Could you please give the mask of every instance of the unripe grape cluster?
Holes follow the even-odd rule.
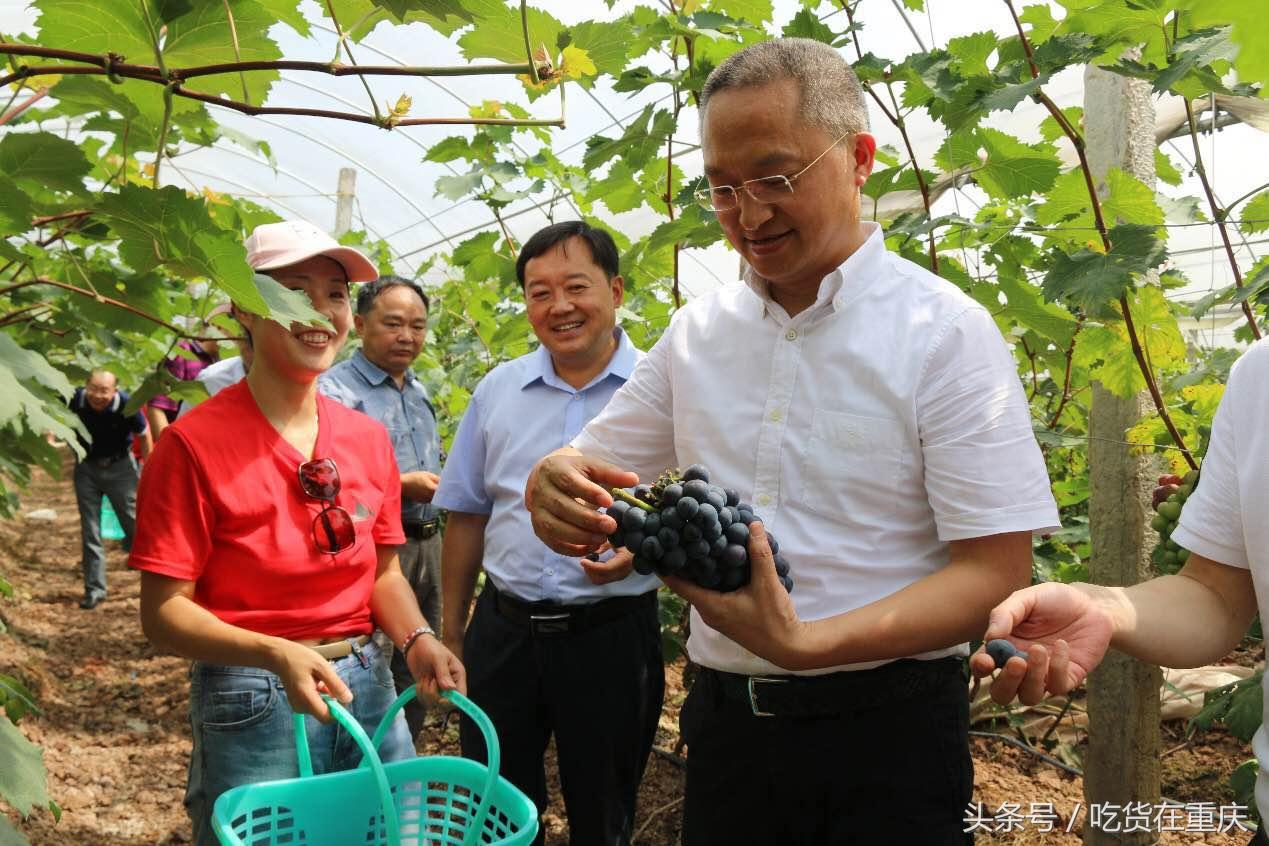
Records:
[[[615,503],[606,511],[617,521],[618,529],[608,538],[614,549],[626,548],[634,555],[634,571],[646,575],[654,573],[682,578],[709,589],[728,593],[749,583],[751,570],[748,548],[751,525],[760,521],[751,505],[741,501],[736,491],[711,484],[707,468],[697,464],[680,473],[676,468],[662,475],[654,485],[640,485],[630,490],[614,489]],[[768,531],[767,539],[774,557],[776,572],[787,592],[793,589],[787,560],[781,555],[777,539]]]
[[[1187,562],[1190,553],[1170,538],[1177,525],[1185,503],[1198,481],[1198,471],[1192,471],[1181,480],[1177,490],[1155,506],[1156,513],[1151,522],[1151,527],[1158,533],[1160,540],[1152,554],[1153,561],[1160,573],[1174,574]]]

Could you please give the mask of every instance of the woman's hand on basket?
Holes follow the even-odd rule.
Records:
[[[294,712],[313,716],[323,722],[329,723],[333,720],[328,707],[320,695],[326,692],[344,705],[352,703],[353,693],[340,678],[331,663],[309,647],[279,638],[273,670],[283,683],[290,706]]]
[[[416,683],[418,695],[430,702],[436,702],[442,690],[454,689],[465,695],[467,691],[465,669],[457,656],[439,640],[433,636],[423,635],[412,644],[406,656],[407,663]]]

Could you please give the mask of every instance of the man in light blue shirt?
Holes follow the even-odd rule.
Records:
[[[428,297],[417,284],[394,276],[385,276],[359,287],[354,325],[363,345],[352,357],[335,365],[319,378],[319,388],[325,394],[381,422],[389,431],[401,477],[402,493],[402,521],[407,540],[399,549],[400,567],[413,588],[421,611],[431,626],[441,623],[441,585],[439,511],[432,502],[439,478],[441,451],[434,410],[426,390],[411,369],[427,334]],[[398,691],[413,685],[412,676],[399,652],[391,662]],[[417,700],[406,707],[406,718],[414,738],[422,728],[426,708]]]
[[[554,734],[572,844],[626,844],[630,841],[637,789],[650,751],[662,705],[664,679],[656,600],[657,578],[635,575],[603,585],[592,583],[577,559],[556,554],[537,539],[522,498],[529,471],[542,456],[570,442],[624,384],[643,355],[616,325],[615,312],[624,295],[615,246],[609,234],[578,221],[546,227],[527,240],[516,263],[529,321],[542,344],[537,350],[493,369],[478,385],[457,432],[434,503],[450,511],[443,548],[444,639],[467,667],[469,695],[492,717],[502,747],[502,773],[545,810],[547,798],[543,754]],[[464,718],[461,731],[463,755],[482,761],[486,752],[478,731]],[[467,614],[481,568],[487,576],[469,624]]]

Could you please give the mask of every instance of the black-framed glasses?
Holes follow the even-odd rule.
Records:
[[[313,535],[318,551],[325,554],[335,554],[354,545],[356,540],[356,530],[351,515],[342,507],[335,505],[335,500],[342,487],[337,466],[333,459],[325,458],[305,462],[299,466],[298,473],[301,489],[306,496],[324,503],[323,507],[312,523]]]
[[[790,197],[794,192],[793,183],[813,167],[829,152],[850,135],[855,134],[854,130],[845,133],[836,139],[832,144],[801,170],[791,176],[777,175],[747,180],[736,186],[727,185],[698,189],[694,194],[699,204],[705,208],[717,212],[731,211],[739,207],[739,191],[743,190],[749,197],[759,203],[770,204]]]

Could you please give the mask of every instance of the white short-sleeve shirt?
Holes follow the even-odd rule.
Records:
[[[1264,516],[1269,508],[1269,366],[1269,339],[1254,344],[1233,366],[1224,395],[1215,416],[1209,448],[1202,464],[1200,482],[1186,503],[1172,539],[1183,548],[1223,565],[1250,569],[1262,621],[1269,618],[1269,521]],[[1261,765],[1254,794],[1263,819],[1269,812],[1269,740],[1263,725],[1256,731],[1251,745]],[[1269,696],[1264,714],[1269,721]]]
[[[664,335],[606,407],[572,442],[580,450],[629,468],[648,481],[668,467],[704,463],[716,484],[737,489],[776,536],[792,570],[794,604],[804,621],[833,616],[877,601],[947,565],[950,540],[1055,527],[1060,523],[1013,357],[989,314],[954,285],[887,251],[878,226],[860,249],[822,281],[816,303],[792,318],[767,295],[766,281],[752,277],[694,301],[678,311]],[[706,626],[694,611],[688,648],[693,661],[720,670],[748,674],[784,672]],[[963,644],[914,657],[929,658],[968,653]],[[878,662],[812,671],[871,668]]]

